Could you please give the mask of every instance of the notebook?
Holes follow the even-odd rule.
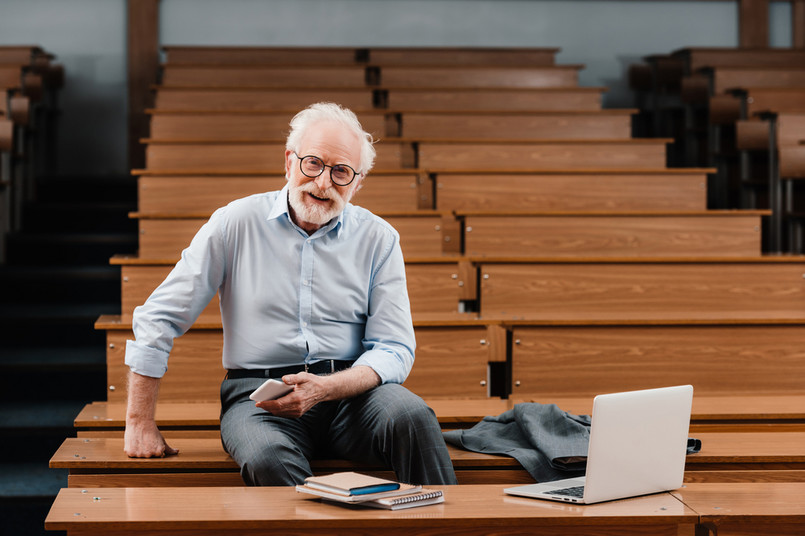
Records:
[[[512,495],[574,503],[588,504],[666,491],[682,487],[693,393],[691,384],[664,388],[599,395],[594,398],[586,471],[584,477],[506,488],[503,492]]]

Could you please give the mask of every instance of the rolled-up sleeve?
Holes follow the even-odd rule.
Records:
[[[369,303],[370,307],[363,343],[365,351],[353,365],[367,365],[377,372],[383,383],[403,383],[410,372],[413,365],[416,345],[408,296],[403,256],[398,239],[393,242],[390,252],[373,276]]]
[[[157,287],[144,304],[134,309],[132,324],[135,340],[127,340],[125,363],[133,371],[142,375],[159,378],[165,374],[168,366],[168,357],[173,347],[174,339],[187,331],[217,292],[224,279],[226,254],[225,243],[222,237],[224,216],[224,209],[219,209],[197,233],[188,247],[182,253],[181,258],[164,281]]]

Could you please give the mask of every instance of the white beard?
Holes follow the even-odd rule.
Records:
[[[296,187],[291,187],[289,191],[289,204],[300,220],[312,224],[321,226],[326,224],[341,213],[346,205],[347,201],[336,188],[329,188],[322,193],[313,181]],[[314,202],[309,202],[308,192],[316,196],[329,199],[331,202],[329,206],[322,206]]]

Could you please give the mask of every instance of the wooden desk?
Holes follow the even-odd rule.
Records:
[[[721,536],[766,535],[805,535],[805,483],[747,483],[739,485],[709,483],[705,484],[692,484],[671,493],[677,498],[700,515],[701,528],[706,530],[696,531],[701,535],[709,534]]]
[[[116,488],[62,489],[44,523],[47,530],[66,530],[70,534],[95,534],[112,535],[137,534],[165,535],[178,533],[198,535],[217,534],[265,534],[277,529],[279,534],[376,534],[379,530],[385,535],[489,534],[596,535],[646,534],[676,536],[693,535],[698,517],[694,511],[668,493],[581,507],[507,496],[498,485],[440,487],[446,492],[444,504],[397,511],[349,507],[326,503],[299,495],[293,488],[257,488],[235,487],[201,488]]]

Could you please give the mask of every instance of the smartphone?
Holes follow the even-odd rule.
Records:
[[[261,401],[277,399],[292,391],[293,387],[275,379],[267,379],[262,385],[252,392],[249,398],[255,401]]]

